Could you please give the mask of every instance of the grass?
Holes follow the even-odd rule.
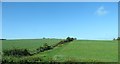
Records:
[[[115,43],[111,41],[82,41],[78,40],[80,41],[74,41],[70,43],[68,44],[70,45],[67,45],[61,49],[59,53],[55,54],[58,56],[62,56],[63,54],[63,57],[68,57],[77,59],[83,61],[93,60],[100,61],[108,62],[113,61],[117,61],[118,57],[117,59],[117,52],[118,54],[117,50],[118,51],[117,47],[117,43]],[[64,51],[66,52],[63,52]],[[86,60],[87,59],[89,60]]]
[[[118,45],[117,41],[107,41],[103,40],[105,41],[95,40],[76,40],[74,41],[73,41],[69,43],[64,44],[54,48],[54,49],[40,53],[32,56],[17,58],[16,57],[4,56],[4,58],[8,59],[10,58],[16,61],[20,61],[20,59],[32,60],[33,59],[40,58],[36,60],[39,61],[49,61],[64,62],[68,61],[69,62],[95,62],[93,61],[98,62],[117,62],[118,60]],[[15,47],[18,48],[26,48],[32,50],[33,50],[39,47],[40,46],[41,46],[45,43],[47,43],[51,45],[58,43],[61,40],[55,39],[38,39],[34,40],[7,40],[3,41],[3,50]]]
[[[31,50],[33,50],[41,46],[45,43],[47,43],[49,45],[53,45],[59,42],[60,41],[62,40],[60,39],[22,39],[24,40],[20,39],[22,40],[4,40],[2,41],[2,45],[3,47],[2,48],[3,50],[17,48],[25,48]]]
[[[0,63],[2,59],[2,41],[0,39]]]

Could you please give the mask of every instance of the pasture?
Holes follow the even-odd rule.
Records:
[[[23,39],[19,40],[4,40],[2,41],[2,45],[3,47],[2,48],[3,50],[17,48],[25,48],[31,50],[33,50],[41,46],[45,43],[47,43],[49,45],[53,45],[59,42],[60,41],[62,40],[60,39]]]
[[[41,61],[46,62],[47,60],[47,62],[51,61],[56,62],[117,62],[118,60],[118,43],[117,41],[101,40],[76,40],[72,41],[73,42],[63,44],[56,47],[51,50],[50,50],[36,54],[32,56],[28,56],[19,58],[10,56],[3,56],[3,59],[12,60],[14,60],[16,62],[21,60],[25,60],[34,61],[33,59],[36,59],[34,60],[38,62]],[[60,39],[28,39],[26,40],[5,40],[2,42],[3,50],[17,48],[24,48],[28,49],[32,51],[39,47],[40,45],[41,47],[44,43],[48,43],[49,45],[53,45],[59,42],[60,41],[62,40]]]

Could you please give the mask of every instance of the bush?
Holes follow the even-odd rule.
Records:
[[[35,50],[37,50],[37,53],[46,51],[47,50],[53,49],[52,48],[52,46],[49,46],[46,42],[42,48],[41,46]]]
[[[37,50],[37,53],[46,51],[47,50],[53,49],[55,47],[61,44],[67,43],[72,41],[75,40],[76,40],[76,38],[72,38],[68,37],[64,40],[63,40],[52,46],[49,46],[46,42],[43,46],[42,48],[41,46],[35,50]]]
[[[43,62],[43,59],[39,57],[32,56],[30,57],[26,57],[22,58],[24,57],[13,59],[15,58],[9,57],[4,57],[1,62],[3,63],[1,64],[39,64],[42,60]]]
[[[55,47],[59,45],[60,44],[62,44],[70,42],[74,40],[76,40],[76,38],[72,38],[68,37],[66,39],[59,42],[55,45],[52,47]]]
[[[3,53],[4,55],[11,56],[26,56],[31,55],[28,51],[27,49],[13,49],[11,50],[4,50]]]
[[[120,37],[118,37],[117,40],[120,40]]]
[[[67,37],[65,41],[68,42],[75,40],[77,39],[75,38],[73,38]]]
[[[40,47],[36,49],[38,53],[39,52],[43,52],[44,51],[43,47]]]

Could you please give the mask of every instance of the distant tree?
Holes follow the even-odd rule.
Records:
[[[43,39],[46,39],[44,36]]]
[[[74,38],[74,40],[77,40],[77,38]]]
[[[70,40],[72,38],[68,37],[67,36],[66,40]]]
[[[115,38],[112,40],[117,40]]]
[[[73,38],[67,37],[66,40],[68,42],[75,40],[75,38]]]
[[[68,36],[65,41],[66,42],[70,42],[71,40],[70,36],[69,38]]]
[[[120,37],[118,37],[117,40],[120,40]]]
[[[5,39],[0,39],[1,40],[7,40]]]

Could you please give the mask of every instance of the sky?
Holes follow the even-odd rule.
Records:
[[[4,2],[119,2],[119,0],[1,0]]]
[[[50,38],[65,38],[69,36],[71,37],[75,37],[78,39],[90,39],[94,40],[98,39],[103,40],[116,38],[118,35],[118,6],[117,2],[10,2],[5,2],[1,4],[3,5],[2,9],[3,13],[2,18],[2,38],[9,39],[26,39],[43,38],[43,37]]]
[[[2,3],[0,1],[0,38],[2,38]]]

